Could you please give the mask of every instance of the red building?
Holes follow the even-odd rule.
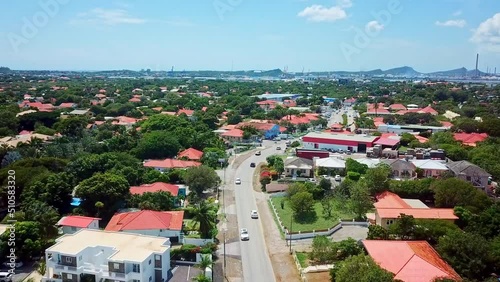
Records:
[[[365,135],[359,134],[341,134],[319,133],[311,132],[302,138],[304,149],[340,150],[355,152],[366,152],[366,149],[374,146],[374,142],[380,138],[376,136]]]
[[[310,159],[311,161],[314,157],[323,158],[328,158],[330,153],[329,152],[325,150],[309,149],[296,149],[296,156],[300,158]]]

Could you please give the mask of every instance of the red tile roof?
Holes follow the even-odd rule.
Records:
[[[408,109],[403,105],[401,104],[393,104],[389,106],[389,109],[394,110],[404,110]]]
[[[59,108],[71,108],[75,106],[75,103],[61,103],[59,106]]]
[[[336,123],[332,125],[331,128],[334,129],[342,129],[343,127],[344,126],[338,123]]]
[[[22,130],[22,131],[17,134],[20,135],[27,135],[32,134],[32,131],[24,130]]]
[[[277,104],[277,101],[271,100],[266,100],[262,101],[256,102],[257,105],[262,105],[260,106],[265,105],[273,105]]]
[[[202,156],[203,156],[203,152],[195,149],[193,148],[189,148],[179,153],[177,157],[180,159],[181,158],[185,157],[189,160],[201,160]]]
[[[406,214],[404,215],[412,216],[416,219],[434,219],[451,220],[455,220],[459,218],[454,214],[454,209],[436,208],[377,208],[376,210],[380,218],[393,219],[399,218],[401,214]]]
[[[429,139],[418,135],[415,135],[415,138],[421,143],[425,143],[429,141]]]
[[[381,193],[376,196],[377,202],[373,205],[377,208],[411,208],[411,206],[407,204],[404,200],[399,197],[398,195],[388,191],[384,191],[386,192]]]
[[[430,245],[425,241],[397,241],[375,240],[362,240],[365,248],[374,261],[378,263],[383,268],[395,274],[394,279],[398,279],[407,282],[431,282],[440,277],[444,277],[455,280],[461,280],[459,276],[452,267],[448,265]]]
[[[398,144],[399,144],[400,140],[389,138],[382,137],[373,143],[377,145],[390,146],[392,147]]]
[[[484,133],[454,133],[453,136],[455,140],[461,142],[465,145],[472,146],[476,146],[476,143],[481,142],[488,138],[488,134]]]
[[[141,102],[141,99],[139,98],[132,98],[127,101],[131,102]]]
[[[85,228],[89,226],[94,220],[102,220],[99,218],[88,217],[82,216],[68,216],[61,218],[57,224],[57,225],[62,226],[76,227],[81,228]]]
[[[443,125],[441,126],[448,127],[452,127],[453,125],[453,123],[446,121],[441,121],[439,122]]]
[[[226,137],[243,137],[243,131],[239,129],[232,129],[228,131],[221,134],[221,136]]]
[[[167,183],[159,182],[154,182],[156,183],[148,184],[144,184],[140,186],[131,186],[130,189],[130,193],[133,194],[141,195],[147,192],[153,193],[162,191],[167,192],[168,192],[174,197],[178,196],[179,187],[176,185]]]
[[[184,211],[169,211],[165,212],[146,210],[131,212],[116,214],[112,217],[105,229],[107,231],[115,231],[138,230],[154,230],[158,229],[175,230],[182,230],[182,226],[184,214]]]
[[[178,111],[177,114],[178,115],[180,115],[184,113],[185,114],[188,116],[192,116],[194,112],[194,110],[193,110],[182,109]]]
[[[145,167],[164,168],[170,169],[175,168],[186,168],[200,166],[201,164],[202,163],[191,161],[186,161],[174,159],[167,159],[163,160],[149,160],[144,163]]]
[[[287,116],[283,117],[281,120],[289,122],[295,125],[304,124],[308,124],[312,121],[318,120],[319,118],[317,114],[306,113],[306,114]]]

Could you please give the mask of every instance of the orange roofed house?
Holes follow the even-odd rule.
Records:
[[[181,241],[181,235],[184,215],[184,211],[168,211],[164,212],[160,211],[142,210],[133,212],[119,213],[114,215],[106,227],[104,231],[111,231],[131,233],[153,236],[169,238],[172,243],[176,243]]]
[[[451,266],[447,264],[431,246],[425,241],[396,241],[374,240],[362,240],[363,244],[368,253],[379,266],[395,275],[394,279],[400,280],[406,282],[432,282],[437,278],[446,278],[455,281],[461,281],[460,277]]]
[[[193,148],[189,148],[185,150],[180,152],[177,156],[178,159],[184,159],[194,161],[199,161],[201,160],[203,156],[203,152],[195,149]]]
[[[82,229],[99,229],[99,222],[102,218],[97,218],[81,216],[74,215],[72,216],[66,216],[61,218],[56,225],[62,229],[63,234],[72,234]]]
[[[375,222],[376,224],[385,228],[392,224],[403,214],[412,216],[416,219],[431,219],[453,221],[459,218],[454,213],[453,209],[437,208],[429,208],[424,203],[419,200],[411,199],[403,199],[393,193],[386,191],[376,196],[377,201],[374,205],[376,209],[375,214]]]
[[[200,166],[202,164],[199,162],[191,161],[187,161],[175,159],[167,159],[169,158],[162,160],[150,160],[144,161],[143,166],[146,167],[151,167],[162,172],[173,169],[186,169],[192,167]]]

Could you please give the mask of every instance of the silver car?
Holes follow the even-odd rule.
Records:
[[[240,237],[242,241],[247,241],[249,240],[249,236],[248,231],[246,228],[242,228],[240,233]]]

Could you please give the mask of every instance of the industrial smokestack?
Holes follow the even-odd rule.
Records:
[[[479,55],[477,52],[476,61],[476,66],[475,71],[476,69],[476,77],[479,77],[478,65]]]

